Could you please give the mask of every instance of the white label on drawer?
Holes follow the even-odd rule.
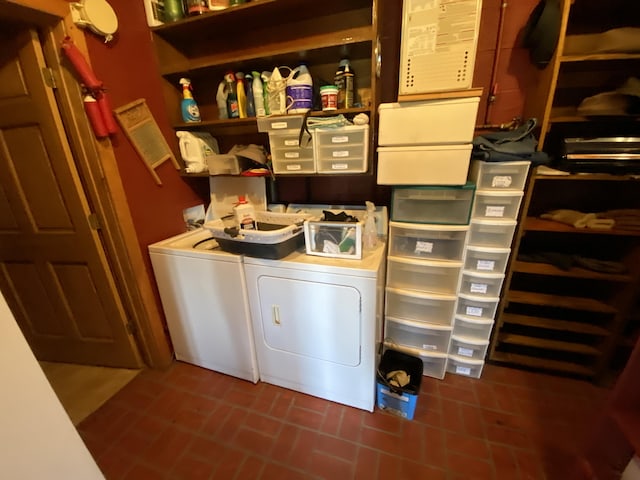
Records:
[[[300,157],[300,153],[298,152],[285,152],[285,158],[298,158]]]
[[[415,253],[432,253],[433,249],[433,242],[418,241],[417,240],[415,249]]]
[[[438,349],[436,345],[423,344],[422,347],[423,350],[434,350],[434,351]]]
[[[495,188],[507,188],[511,186],[512,182],[512,176],[508,175],[510,176],[495,176],[493,177],[491,186]]]
[[[477,307],[467,306],[465,310],[466,314],[466,315],[479,317],[482,316],[483,311],[483,307]]]
[[[486,294],[487,292],[488,284],[476,283],[471,283],[470,288],[470,292],[473,293],[479,293]]]
[[[473,350],[468,348],[460,347],[459,347],[457,351],[458,355],[469,357],[472,357],[473,355]]]
[[[271,129],[286,129],[287,127],[287,122],[273,122],[275,123],[271,123]]]
[[[485,216],[488,217],[503,217],[504,215],[505,207],[503,206],[487,206],[485,212]]]
[[[471,374],[471,368],[469,367],[456,366],[455,372],[456,374],[469,375]]]
[[[349,139],[349,137],[347,136],[335,136],[331,137],[331,142],[334,143],[347,143]]]
[[[349,168],[348,164],[342,163],[336,163],[332,164],[332,169],[335,170],[345,170]]]
[[[290,140],[285,140],[284,143],[285,146],[298,146],[299,144],[299,143],[298,139],[288,139]]]
[[[301,168],[302,168],[300,164],[294,164],[292,165],[288,165],[286,166],[286,170],[293,171],[301,170]]]
[[[477,263],[477,270],[480,270],[493,271],[495,267],[495,261],[491,260],[478,260]]]
[[[340,151],[335,151],[331,154],[334,158],[339,157],[348,157],[349,155],[349,151],[347,150],[344,150]]]

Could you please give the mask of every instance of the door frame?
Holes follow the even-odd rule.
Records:
[[[108,262],[140,353],[147,366],[155,368],[166,368],[173,361],[173,354],[165,331],[162,315],[144,261],[118,169],[114,152],[109,139],[96,139],[85,115],[80,87],[74,75],[67,66],[66,60],[61,58],[59,46],[65,36],[69,36],[90,63],[84,35],[72,22],[68,0],[7,0],[0,3],[0,18],[27,23],[38,27],[45,58],[56,83],[55,96],[76,166],[88,199],[101,227],[99,232]]]

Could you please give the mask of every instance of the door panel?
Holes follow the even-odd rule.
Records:
[[[126,327],[126,315],[120,302],[98,233],[89,227],[88,217],[91,212],[73,161],[53,92],[43,81],[44,58],[36,31],[1,29],[0,40],[3,46],[0,60],[0,286],[37,359],[122,367],[140,367],[140,360],[136,346]]]

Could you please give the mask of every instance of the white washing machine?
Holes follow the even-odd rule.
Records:
[[[207,230],[203,229],[182,234],[154,244],[148,247],[171,338],[177,359],[256,383],[259,378],[242,261],[242,256],[223,252],[218,249]]]
[[[280,260],[272,260],[244,257],[244,266],[261,381],[273,384],[373,412],[375,397],[376,369],[378,359],[377,350],[382,338],[382,318],[385,245],[381,243],[374,251],[364,253],[362,260],[329,258],[312,256],[297,251]]]

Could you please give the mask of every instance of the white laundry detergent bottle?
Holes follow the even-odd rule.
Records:
[[[311,75],[305,64],[302,64],[293,70],[287,78],[286,84],[287,106],[287,113],[304,113],[312,109],[313,103],[313,84]]]
[[[185,163],[185,172],[190,173],[199,173],[208,171],[208,158],[213,156],[219,153],[219,149],[217,141],[211,134],[204,132],[177,131],[176,134],[179,139],[179,147],[182,159]]]
[[[283,78],[279,68],[285,68],[291,70],[289,67],[275,67],[273,71],[266,82],[265,86],[267,94],[268,106],[270,114],[274,115],[278,115],[286,113],[287,102],[286,95],[286,78]]]
[[[234,205],[233,209],[236,220],[241,229],[252,230],[256,229],[255,214],[255,210],[252,204],[248,202],[245,195],[239,195],[238,198],[238,202]]]

